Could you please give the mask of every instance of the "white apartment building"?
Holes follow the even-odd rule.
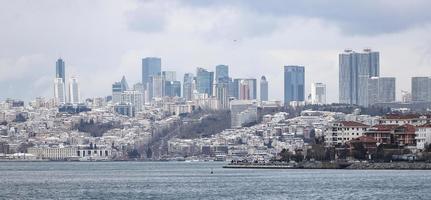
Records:
[[[431,124],[425,124],[427,125],[418,126],[416,129],[415,135],[416,145],[417,149],[422,150],[423,150],[427,147],[426,146],[431,144]]]
[[[325,142],[327,145],[331,145],[344,144],[349,141],[358,137],[363,136],[369,126],[368,125],[353,121],[340,121],[342,122],[338,122],[332,123],[332,124],[325,132],[324,136],[325,138]]]

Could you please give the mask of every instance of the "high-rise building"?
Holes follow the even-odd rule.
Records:
[[[71,79],[70,77],[69,84],[68,92],[69,96],[69,103],[76,104],[80,103],[80,91],[78,83],[78,79],[76,77],[72,77]]]
[[[284,69],[284,104],[288,104],[292,101],[304,101],[305,97],[305,68],[302,66],[285,66]]]
[[[164,96],[175,97],[181,97],[181,82],[179,81],[165,81],[165,92]]]
[[[314,104],[323,105],[321,104],[326,104],[326,85],[323,83],[312,83],[311,86],[311,103]]]
[[[152,88],[153,89],[149,92],[152,93],[151,98],[162,98],[165,93],[165,84],[164,77],[160,74],[158,75],[154,75],[151,77],[152,85],[151,83]]]
[[[142,59],[142,82],[144,86],[145,90],[146,89],[150,87],[149,84],[151,84],[151,77],[157,75],[159,75],[161,72],[161,60],[160,58],[152,57],[149,57]]]
[[[124,75],[123,76],[121,80],[121,83],[122,91],[128,90],[129,88],[128,84]]]
[[[260,100],[263,101],[268,101],[268,81],[267,81],[265,76],[262,76],[260,82]]]
[[[185,73],[187,74],[184,74],[183,87],[183,96],[187,102],[192,100],[193,90],[193,81],[194,77],[193,74],[189,73]]]
[[[394,102],[396,97],[395,92],[396,94],[396,79],[393,77],[370,77],[368,83],[368,105],[366,106],[371,106],[374,104],[379,103],[383,103]]]
[[[257,99],[257,80],[252,78],[248,78],[246,79],[242,78],[238,78],[233,80],[233,97],[234,97],[239,100],[252,100]]]
[[[121,95],[121,103],[124,104],[130,104],[134,107],[136,111],[143,111],[144,99],[143,93],[140,92],[135,90],[125,90],[127,91],[123,91]]]
[[[216,96],[219,104],[218,108],[221,109],[229,109],[229,84],[224,82],[220,82],[216,84]]]
[[[162,74],[166,82],[167,81],[177,81],[176,78],[176,72],[174,71],[163,71]]]
[[[115,103],[119,103],[121,100],[121,95],[123,91],[121,82],[114,82],[116,83],[112,84],[112,101],[115,105]]]
[[[65,104],[66,102],[66,93],[65,84],[62,78],[55,78],[54,81],[54,97],[57,104]]]
[[[213,88],[214,72],[210,72],[205,69],[201,68],[197,68],[196,79],[196,90],[200,93],[204,93],[208,95],[208,96],[212,96],[213,92]]]
[[[65,74],[65,63],[60,57],[56,62],[56,78],[61,78],[63,82],[64,84],[66,80],[65,77],[66,77]]]
[[[431,77],[412,77],[411,82],[411,91],[412,101],[431,101]]]
[[[229,67],[226,65],[217,65],[216,68],[216,78],[215,80],[217,83],[222,82],[227,82],[229,79]]]
[[[371,77],[378,77],[380,69],[379,64],[379,52],[371,51],[371,49],[364,49],[364,52],[360,53],[355,52],[351,50],[345,50],[344,53],[339,54],[339,103],[362,105],[360,106],[368,106],[368,79]]]

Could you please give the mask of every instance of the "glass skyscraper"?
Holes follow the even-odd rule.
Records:
[[[394,102],[395,100],[395,95],[396,89],[395,85],[397,80],[393,77],[371,77],[368,82],[368,106],[371,106],[376,103],[383,103]]]
[[[227,83],[229,80],[229,67],[226,65],[217,65],[216,68],[216,77],[215,81],[218,83],[220,82]]]
[[[197,68],[196,79],[196,90],[200,93],[205,93],[209,95],[207,96],[212,96],[213,92],[213,88],[214,72],[210,72],[205,69],[201,68]]]
[[[65,82],[65,63],[60,57],[56,62],[56,78],[61,78],[64,84]]]
[[[183,96],[187,102],[192,100],[193,88],[193,81],[194,77],[193,74],[189,73],[185,73],[187,74],[184,74],[183,85]]]
[[[412,101],[431,101],[431,78],[429,77],[412,77],[411,82]]]
[[[305,68],[302,66],[284,66],[284,104],[288,104],[292,101],[304,101],[305,95],[304,87],[305,83]]]
[[[161,60],[160,58],[152,57],[149,57],[142,59],[142,83],[144,86],[144,88],[148,88],[150,83],[151,83],[151,77],[157,75],[161,74]]]
[[[370,77],[379,77],[379,52],[375,52],[370,49],[364,49],[364,52],[360,53],[357,53],[351,50],[345,50],[344,53],[339,54],[339,103],[362,105],[360,106],[368,106],[368,81]]]

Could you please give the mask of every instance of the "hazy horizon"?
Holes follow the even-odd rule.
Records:
[[[1,29],[0,34],[0,92],[0,99],[17,98],[27,101],[39,96],[52,97],[56,59],[62,57],[65,61],[67,79],[74,75],[79,78],[82,98],[111,95],[111,84],[125,75],[130,85],[141,81],[141,59],[145,57],[160,57],[162,61],[162,70],[177,71],[177,79],[182,81],[184,73],[190,72],[195,74],[196,67],[202,67],[215,72],[215,65],[224,64],[230,66],[230,76],[259,78],[264,74],[269,82],[269,99],[283,100],[283,65],[305,65],[306,95],[310,90],[311,82],[324,82],[327,86],[327,99],[329,103],[338,101],[338,54],[347,48],[360,52],[365,47],[380,52],[380,77],[397,77],[397,101],[400,96],[400,90],[410,90],[410,77],[415,76],[431,76],[431,14],[428,10],[431,5],[431,1],[420,0],[412,1],[392,1],[388,0],[351,2],[340,1],[186,1],[25,1],[1,1],[0,12]]]

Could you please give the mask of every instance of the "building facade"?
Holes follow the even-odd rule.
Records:
[[[268,101],[268,82],[265,76],[262,76],[260,80],[260,100],[263,101]]]
[[[291,101],[304,101],[305,97],[305,68],[302,66],[284,66],[284,103],[289,105]]]
[[[366,106],[371,106],[377,103],[384,103],[395,102],[396,94],[396,79],[393,77],[371,77],[368,82],[368,105]]]
[[[412,77],[411,88],[412,101],[431,101],[431,78],[429,77]]]
[[[371,49],[364,49],[363,53],[358,53],[351,50],[345,50],[344,53],[339,54],[339,102],[342,103],[359,105],[364,106],[368,106],[368,81],[370,77],[378,77],[380,72],[379,57],[379,52],[372,51]]]
[[[323,83],[312,83],[311,88],[311,102],[312,104],[316,104],[321,105],[326,104],[326,85]]]
[[[213,92],[213,88],[214,72],[207,71],[206,69],[201,68],[197,68],[196,79],[196,90],[200,93],[204,93],[208,95],[208,96],[212,96]]]

